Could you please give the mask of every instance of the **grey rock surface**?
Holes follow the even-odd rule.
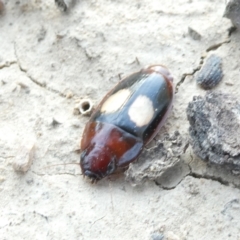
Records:
[[[223,16],[227,18],[231,19],[232,22],[235,27],[239,28],[240,26],[240,0],[228,0],[227,3],[224,14]]]
[[[155,144],[155,146],[149,149],[145,149],[138,159],[137,161],[133,162],[125,173],[127,180],[132,183],[137,185],[149,180],[158,182],[160,184],[166,178],[163,178],[161,182],[160,178],[163,173],[172,168],[180,161],[180,157],[185,151],[188,145],[188,139],[183,137],[178,131],[176,131],[171,135],[167,133],[163,134],[159,140]],[[175,173],[177,172],[175,168]],[[179,178],[182,179],[182,176]]]
[[[220,165],[226,166],[233,170],[238,171],[240,170],[240,120],[240,104],[237,99],[228,94],[208,92],[205,97],[194,97],[193,101],[189,103],[187,110],[187,114],[190,125],[189,131],[191,138],[190,144],[191,143],[194,151],[201,159]]]

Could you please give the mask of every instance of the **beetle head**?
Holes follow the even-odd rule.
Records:
[[[81,153],[80,161],[80,165],[82,170],[83,175],[88,177],[93,181],[91,182],[95,182],[111,174],[115,171],[116,167],[116,157],[108,147],[94,144],[95,145],[91,145]]]

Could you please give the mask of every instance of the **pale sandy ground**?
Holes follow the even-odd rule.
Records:
[[[210,46],[224,42],[228,37],[228,29],[231,25],[230,20],[222,18],[226,2],[215,0],[180,0],[176,1],[152,0],[115,0],[85,0],[77,2],[67,13],[63,13],[55,6],[54,1],[40,0],[23,1],[5,0],[5,11],[0,18],[0,193],[0,239],[139,239],[170,240],[187,239],[240,239],[240,178],[223,169],[208,165],[196,157],[190,147],[182,158],[183,168],[170,173],[163,189],[151,181],[136,187],[125,181],[124,174],[115,179],[105,179],[94,185],[83,179],[78,165],[49,166],[62,163],[79,162],[79,144],[84,125],[89,118],[74,114],[74,108],[81,98],[90,97],[96,104],[115,83],[119,81],[119,74],[124,76],[148,64],[161,63],[168,66],[174,77],[175,86],[184,74],[193,72],[199,65],[201,56],[207,56],[213,52],[223,58],[224,79],[215,91],[229,92],[239,98],[239,57],[240,53],[239,40],[239,33],[232,34],[230,42],[222,44],[216,50],[205,52]],[[197,86],[193,76],[189,75],[180,86],[176,95],[173,111],[165,127],[165,131],[171,133],[177,130],[187,137],[189,124],[186,118],[186,107],[194,95],[204,95],[205,91]],[[12,168],[23,139],[35,139],[35,149],[32,166],[26,174],[16,173]],[[198,31],[202,36],[201,40],[193,40],[188,33],[189,26]],[[56,119],[62,123],[53,127],[52,118]]]

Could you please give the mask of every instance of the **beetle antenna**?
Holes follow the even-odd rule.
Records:
[[[42,168],[45,169],[46,169],[50,167],[60,166],[65,165],[78,165],[79,167],[79,163],[61,163],[63,164],[59,164],[49,165],[49,166]]]

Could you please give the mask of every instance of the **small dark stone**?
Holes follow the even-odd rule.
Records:
[[[53,117],[52,120],[51,125],[54,127],[59,126],[57,125],[61,124],[63,123],[59,120]]]
[[[68,7],[65,1],[63,0],[55,0],[55,3],[61,11],[66,12],[68,8]]]
[[[187,115],[190,126],[189,131],[191,139],[190,140],[193,150],[197,156],[206,161],[216,164],[225,166],[232,170],[236,171],[240,170],[240,120],[240,103],[235,98],[228,94],[218,93],[207,93],[205,97],[195,97],[193,101],[189,103],[187,110]]]
[[[200,40],[201,39],[201,35],[195,30],[190,27],[188,27],[188,33],[190,37],[191,35],[192,39],[196,40]]]
[[[206,61],[206,62],[201,69],[198,74],[196,78],[197,83],[203,88],[206,89],[211,89],[217,85],[222,79],[223,75],[222,70],[222,62],[221,58],[216,55],[211,55]]]

